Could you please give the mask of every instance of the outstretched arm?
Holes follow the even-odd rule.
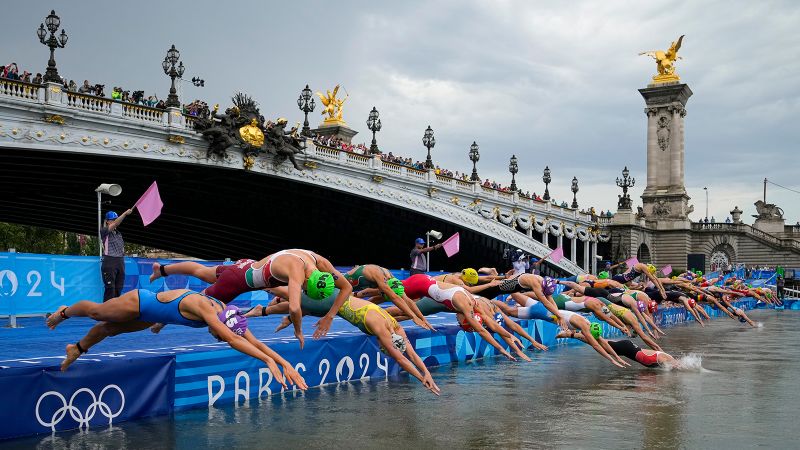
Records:
[[[329,312],[315,324],[316,328],[313,335],[314,339],[319,338],[327,334],[334,318],[338,313],[339,310],[349,298],[352,293],[352,286],[336,268],[332,265],[328,259],[315,254],[316,256],[318,269],[324,271],[331,273],[334,277],[334,283],[339,292]]]

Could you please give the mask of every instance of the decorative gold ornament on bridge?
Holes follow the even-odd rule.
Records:
[[[172,143],[179,144],[185,144],[185,139],[183,136],[175,135],[171,135],[168,137],[168,141]]]
[[[243,166],[245,170],[251,170],[255,163],[255,157],[251,155],[247,156],[243,156]]]
[[[53,115],[45,115],[43,119],[45,122],[49,123],[53,123],[61,125],[64,125],[65,121],[63,117],[59,115],[55,114]]]
[[[684,35],[681,35],[677,41],[672,42],[668,50],[664,51],[660,50],[642,52],[638,55],[645,55],[653,57],[656,60],[658,73],[652,77],[653,84],[661,84],[680,81],[680,77],[675,72],[674,62],[678,59],[683,59],[677,55],[681,46]]]
[[[349,93],[343,98],[336,98],[340,87],[341,86],[337,84],[331,93],[328,89],[326,96],[319,92],[316,92],[324,107],[320,114],[328,116],[324,119],[323,124],[330,125],[346,125],[346,123],[343,119],[343,104],[349,97]]]
[[[250,123],[246,125],[239,128],[239,133],[241,138],[246,142],[251,145],[255,147],[261,147],[264,142],[264,135],[258,126],[258,119],[253,118]]]

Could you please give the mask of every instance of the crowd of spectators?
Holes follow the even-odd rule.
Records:
[[[208,104],[204,101],[197,99],[192,102],[188,104],[183,104],[182,111],[184,115],[206,118],[210,117],[210,110]]]
[[[31,72],[25,71],[21,74],[19,72],[18,65],[14,62],[10,63],[10,64],[0,67],[0,78],[1,78],[35,84],[42,84],[42,77],[41,73],[37,73],[34,77]]]
[[[369,153],[369,147],[362,143],[360,144],[356,144],[348,143],[339,138],[331,136],[325,136],[315,135],[313,138],[314,143],[320,145],[332,148],[362,155]]]

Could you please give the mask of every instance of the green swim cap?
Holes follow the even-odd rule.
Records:
[[[696,270],[695,274],[699,277],[703,275],[703,271],[699,270]]]
[[[607,271],[603,271],[598,274],[598,279],[608,279],[609,277],[609,272]]]
[[[602,334],[602,328],[600,324],[595,322],[591,324],[590,329],[591,335],[596,339],[600,338]]]
[[[401,281],[394,276],[386,281],[387,284],[394,293],[399,296],[403,297],[405,293],[405,288]],[[384,293],[383,296],[384,300],[390,300],[390,298]]]
[[[335,287],[333,274],[327,272],[323,272],[318,270],[314,270],[308,279],[306,287],[306,294],[313,299],[322,300],[332,295]]]

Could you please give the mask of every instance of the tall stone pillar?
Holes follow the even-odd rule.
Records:
[[[686,230],[692,228],[687,215],[693,210],[688,204],[689,197],[684,186],[684,128],[685,106],[692,92],[686,84],[675,82],[654,84],[639,90],[646,102],[647,126],[647,185],[642,196],[644,213],[648,228],[671,230],[681,229]]]
[[[577,265],[577,231],[576,233],[576,237],[571,238],[571,251],[570,260]]]
[[[597,246],[598,244],[596,240],[595,240],[591,242],[591,253],[590,257],[591,261],[591,273],[593,274],[597,274]]]
[[[584,242],[583,250],[584,248],[584,262],[583,267],[584,271],[589,272],[590,268],[589,253],[590,241],[588,240]]]

